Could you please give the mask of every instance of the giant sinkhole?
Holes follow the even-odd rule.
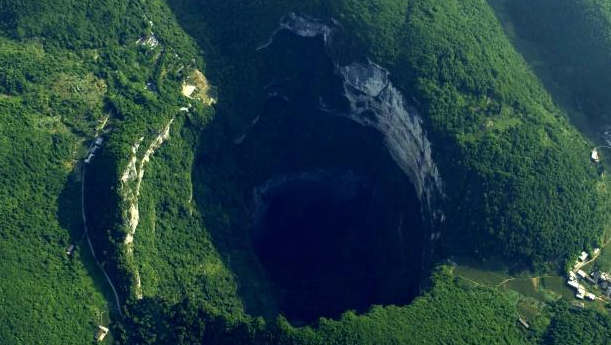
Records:
[[[248,114],[218,114],[220,119],[238,115],[249,119],[240,132],[226,134],[224,145],[202,143],[203,151],[198,163],[204,186],[202,191],[206,222],[221,255],[236,275],[245,307],[251,314],[283,315],[294,324],[309,324],[321,317],[337,318],[347,310],[366,311],[373,305],[407,304],[419,293],[421,280],[428,274],[428,248],[432,232],[429,212],[423,203],[422,187],[413,183],[417,173],[410,174],[399,163],[403,153],[390,150],[389,138],[377,128],[349,118],[355,103],[346,97],[346,82],[327,52],[327,35],[300,35],[290,30],[278,30],[272,41],[257,53],[261,55],[260,73],[262,106]],[[358,115],[368,120],[376,117],[375,110],[365,110]],[[213,137],[224,126],[218,123],[203,137]]]

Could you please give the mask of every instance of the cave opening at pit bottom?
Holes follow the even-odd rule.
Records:
[[[421,268],[422,221],[419,202],[411,185],[393,186],[378,184],[368,176],[346,170],[342,171],[322,171],[279,177],[280,181],[268,181],[267,185],[257,189],[256,198],[260,211],[253,229],[253,243],[255,251],[274,284],[280,311],[290,321],[295,324],[311,323],[320,317],[338,317],[347,310],[366,311],[372,304],[406,304],[418,293]],[[387,198],[392,198],[392,202],[387,202]]]

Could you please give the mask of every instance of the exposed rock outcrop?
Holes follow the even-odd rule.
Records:
[[[174,120],[172,118],[165,127],[153,141],[149,145],[141,158],[138,158],[138,152],[144,140],[143,136],[132,146],[130,159],[123,173],[120,178],[120,187],[119,194],[123,201],[128,205],[123,214],[124,227],[126,234],[123,241],[124,249],[128,259],[133,259],[134,253],[134,238],[139,222],[139,208],[138,204],[141,186],[145,171],[146,164],[150,161],[150,157],[156,152],[169,137],[171,126]],[[138,269],[134,267],[133,271],[135,283],[134,290],[135,298],[142,299],[142,290],[140,282],[140,277]]]
[[[433,161],[431,144],[422,125],[422,120],[415,109],[410,108],[401,92],[391,83],[388,71],[370,61],[365,64],[355,63],[337,68],[337,72],[344,78],[344,87],[345,95],[350,103],[350,111],[343,115],[365,126],[374,128],[384,135],[385,141],[391,155],[400,168],[407,174],[414,185],[420,199],[428,208],[431,212],[433,217],[442,217],[442,213],[435,209],[434,198],[443,196],[443,183],[437,167]]]

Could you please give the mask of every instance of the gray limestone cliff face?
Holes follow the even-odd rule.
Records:
[[[365,126],[371,127],[383,134],[388,149],[392,157],[402,170],[408,175],[416,190],[419,198],[428,209],[435,220],[443,222],[443,215],[435,203],[436,198],[443,197],[443,183],[436,165],[432,157],[432,146],[423,127],[422,120],[417,111],[409,107],[402,93],[391,83],[389,72],[381,67],[369,61],[365,64],[355,63],[337,68],[337,73],[343,77],[345,96],[350,104],[350,111],[342,115]],[[439,233],[432,233],[433,239],[439,237]]]
[[[374,128],[383,135],[387,147],[393,159],[409,178],[413,184],[432,226],[431,241],[441,238],[440,225],[446,220],[439,202],[445,198],[442,178],[433,159],[433,149],[419,113],[407,102],[407,98],[391,81],[389,71],[368,60],[366,63],[355,62],[345,66],[335,65],[336,72],[343,80],[344,96],[349,102],[349,111],[332,109],[321,100],[320,109],[334,115],[343,116],[364,126]],[[332,45],[331,39],[335,30],[341,29],[341,24],[334,20],[326,21],[309,16],[290,13],[282,17],[278,28],[271,36],[268,42],[258,48],[259,51],[270,46],[278,32],[285,29],[299,37],[322,38],[328,48]]]

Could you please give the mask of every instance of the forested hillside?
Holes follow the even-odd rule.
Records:
[[[172,117],[178,122],[174,133],[180,134],[182,127],[201,126],[211,113],[201,102],[193,103],[188,114],[178,109],[189,104],[180,93],[183,79],[179,69],[203,68],[197,48],[171,19],[172,15],[163,2],[143,3],[135,1],[80,2],[72,1],[9,1],[0,3],[1,22],[0,111],[1,118],[0,179],[2,222],[2,269],[0,310],[5,317],[0,326],[0,344],[31,344],[90,343],[98,324],[109,326],[109,318],[119,317],[115,297],[102,272],[93,259],[85,237],[81,211],[81,186],[87,147],[97,133],[108,143],[87,168],[84,190],[88,224],[96,253],[120,293],[119,299],[122,304],[129,296],[132,285],[121,283],[130,281],[132,263],[119,257],[123,251],[116,245],[125,235],[120,225],[121,212],[114,193],[118,179],[108,180],[123,170],[132,144],[144,135],[149,143]],[[72,244],[76,245],[76,251],[67,255],[67,248]],[[165,38],[172,42],[172,46],[165,45]]]
[[[591,143],[571,125],[506,35],[486,0],[339,0],[333,1],[123,0],[0,0],[0,271],[0,344],[38,344],[91,343],[98,324],[111,327],[110,340],[122,344],[429,344],[561,344],[577,342],[601,343],[608,339],[609,315],[589,310],[575,310],[556,299],[544,305],[532,330],[518,324],[521,315],[515,298],[498,287],[487,287],[456,276],[446,258],[465,257],[516,272],[557,270],[583,250],[600,246],[609,224],[607,181],[601,167],[590,162]],[[416,297],[401,296],[408,305],[373,306],[364,312],[346,311],[340,318],[294,323],[278,313],[281,298],[252,243],[257,188],[280,172],[297,172],[340,164],[392,172],[393,176],[376,176],[384,193],[407,179],[386,155],[376,155],[383,142],[375,132],[339,126],[339,116],[317,123],[262,115],[272,113],[261,96],[276,73],[281,76],[283,56],[270,58],[260,52],[278,28],[280,18],[291,11],[308,15],[334,27],[334,37],[311,42],[312,69],[305,79],[311,83],[297,89],[305,94],[338,76],[327,65],[370,61],[389,71],[392,83],[421,119],[443,182],[444,197],[434,206],[443,212],[443,225],[422,236],[402,238],[403,217],[392,230],[404,243],[422,241],[426,252],[404,252],[398,239],[371,268],[395,265],[389,258],[395,253],[409,263],[412,254],[423,258],[414,275]],[[557,80],[572,87],[574,106],[605,120],[608,6],[599,1],[571,1],[560,3],[538,0],[531,6],[519,0],[510,9],[522,22],[519,33],[558,55],[549,61],[567,64]],[[83,232],[86,225],[100,266],[96,263]],[[439,232],[439,244],[430,250],[428,237]],[[93,157],[88,150],[97,138],[100,145]],[[299,51],[295,45],[283,51],[289,57]],[[336,248],[345,259],[352,247]],[[284,112],[297,118],[293,107]]]
[[[531,59],[536,62],[535,69],[544,74],[546,83],[554,92],[558,96],[558,100],[576,113],[577,121],[597,139],[607,127],[610,121],[608,90],[610,86],[611,72],[608,61],[611,55],[611,7],[609,2],[593,0],[583,1],[548,1],[544,0],[528,1],[504,1],[502,5],[513,24],[513,29],[516,35],[532,47]]]
[[[314,327],[294,328],[284,319],[267,326],[259,318],[234,324],[213,316],[187,300],[172,307],[151,299],[141,301],[131,318],[121,329],[121,341],[126,344],[189,343],[202,341],[207,344],[361,344],[444,344],[448,343],[465,344],[526,344],[530,342],[515,323],[516,310],[502,293],[488,288],[474,287],[470,283],[453,278],[449,268],[444,266],[433,275],[433,285],[428,293],[416,300],[412,305],[404,307],[373,307],[367,314],[359,316],[352,312],[345,313],[340,320],[321,319]],[[150,318],[151,313],[160,313],[165,317]]]
[[[65,255],[66,247],[79,239],[82,231],[80,209],[80,184],[77,176],[68,176],[75,166],[82,135],[91,134],[104,115],[102,108],[102,97],[107,85],[92,74],[83,59],[73,52],[58,49],[49,54],[39,42],[18,43],[1,37],[0,42],[0,73],[3,84],[0,90],[0,240],[0,312],[3,316],[0,326],[0,343],[8,344],[78,343],[90,337],[101,312],[109,310],[103,295],[104,287],[87,251],[78,249],[72,257]],[[84,92],[76,93],[71,90],[79,86]]]
[[[611,318],[607,315],[588,310],[584,311],[575,310],[571,310],[568,305],[562,303],[555,307],[555,317],[553,318],[545,338],[545,343],[557,345],[564,344],[573,344],[577,342],[583,342],[593,344],[601,344],[608,343],[611,336],[609,331],[611,324]]]
[[[539,267],[543,263],[597,243],[605,222],[600,211],[606,196],[598,188],[596,169],[589,162],[589,145],[568,123],[566,116],[558,109],[505,37],[493,13],[484,1],[447,1],[442,4],[415,0],[408,7],[407,19],[396,39],[404,50],[397,53],[397,58],[389,61],[396,76],[419,102],[441,149],[437,153],[443,170],[455,172],[444,175],[450,201],[448,219],[450,252],[476,250],[482,258],[497,253],[518,263]],[[367,21],[366,9],[356,10],[359,20],[347,21],[365,32],[381,31],[391,20]],[[560,215],[557,209],[572,210]]]

